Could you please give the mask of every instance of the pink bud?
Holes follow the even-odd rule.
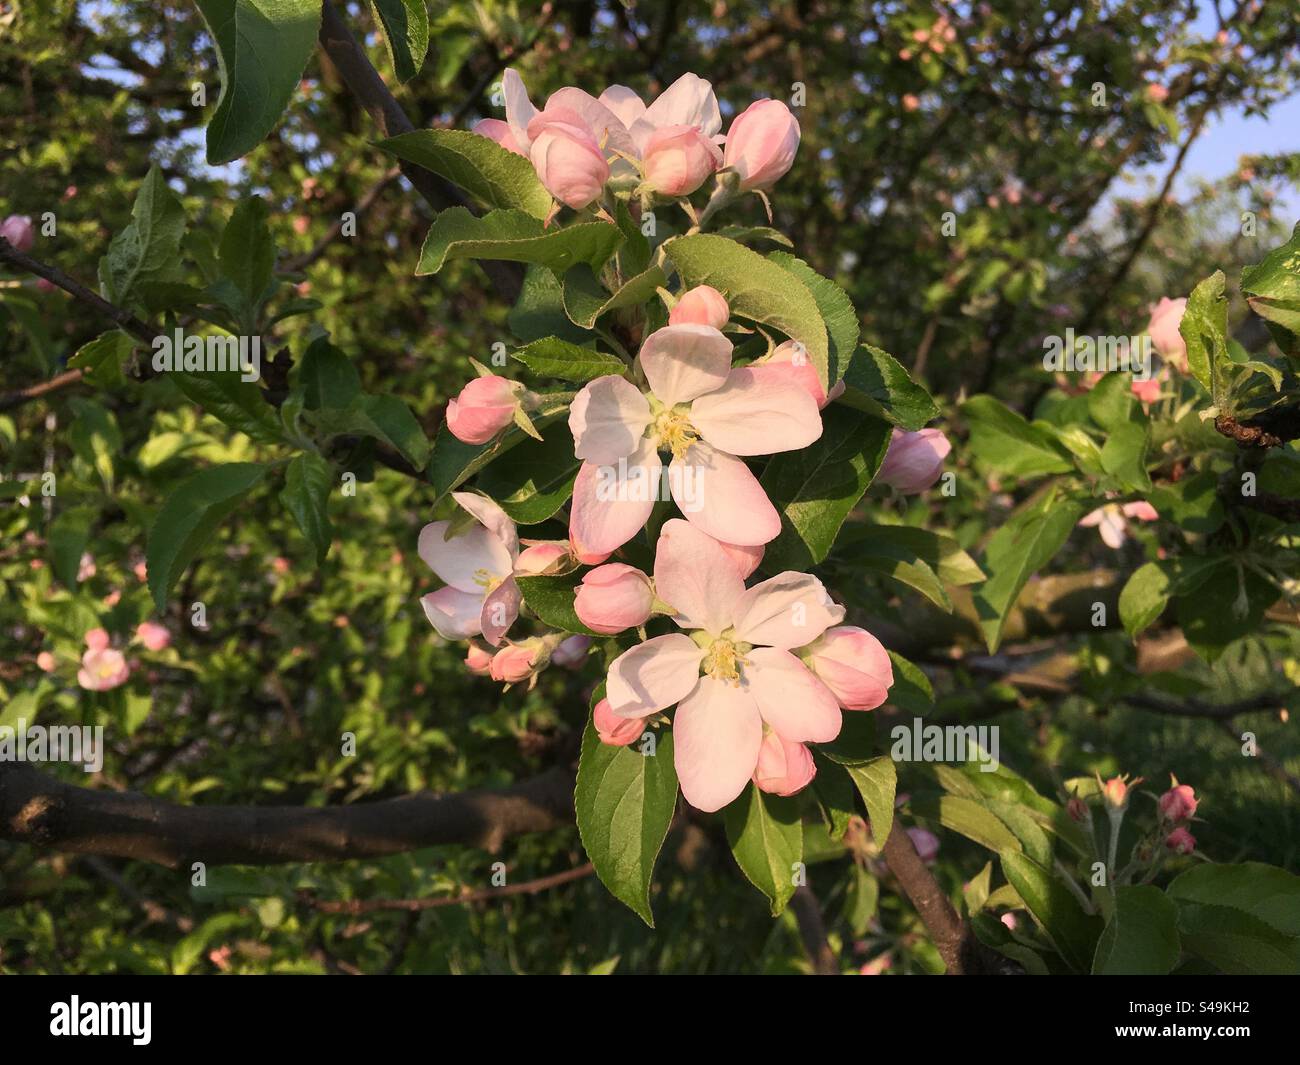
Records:
[[[524,548],[517,557],[514,568],[515,573],[530,575],[541,575],[553,573],[567,564],[570,558],[569,545],[567,541],[538,541]]]
[[[1150,83],[1145,86],[1145,92],[1149,100],[1157,104],[1163,104],[1168,97],[1170,91],[1163,85],[1156,83]]]
[[[130,669],[121,652],[107,647],[97,648],[92,647],[83,654],[77,678],[79,685],[89,691],[105,691],[113,689],[126,682],[130,674]]]
[[[476,445],[484,444],[512,423],[519,402],[516,384],[495,374],[470,381],[462,390],[458,397],[448,402],[446,414],[447,427],[452,434],[463,442]]]
[[[507,644],[493,655],[489,667],[490,676],[496,681],[508,683],[516,683],[530,677],[537,671],[539,647],[537,641],[527,641],[517,644]]]
[[[725,297],[713,287],[706,285],[700,285],[685,291],[669,313],[669,325],[695,324],[704,325],[720,330],[728,323],[730,315],[730,309]]]
[[[37,655],[36,662],[38,668],[47,673],[53,672],[57,668],[57,663],[53,654],[47,651],[43,651]]]
[[[593,709],[593,723],[601,743],[612,746],[627,746],[637,741],[644,734],[646,726],[643,718],[627,719],[614,714],[607,699],[601,699]]]
[[[889,485],[902,494],[915,494],[926,490],[935,484],[941,474],[944,460],[951,449],[951,444],[940,430],[929,428],[909,433],[895,427],[892,434],[890,447],[877,475],[877,480]]]
[[[531,142],[529,157],[541,182],[556,199],[574,209],[582,209],[600,196],[611,171],[590,128],[576,112],[558,105],[539,113],[532,118],[527,127],[527,135]]]
[[[136,636],[145,646],[149,651],[158,652],[169,646],[171,638],[168,630],[160,624],[150,621],[144,621],[136,628]]]
[[[497,119],[482,119],[471,128],[473,132],[488,138],[512,153],[528,158],[528,155],[517,142],[512,128],[507,122]]]
[[[580,634],[571,636],[561,642],[552,654],[551,661],[555,664],[565,668],[574,669],[578,668],[585,663],[592,642],[590,637]]]
[[[816,774],[816,768],[811,754],[806,744],[784,740],[775,731],[767,730],[763,738],[753,779],[759,789],[769,793],[784,796],[792,795],[800,791],[810,783]]]
[[[1009,931],[1015,931],[1018,926],[1018,920],[1017,915],[1013,912],[1008,911],[1000,916],[999,920]]]
[[[686,196],[697,190],[707,177],[715,172],[722,163],[723,155],[721,150],[695,126],[674,125],[657,128],[646,143],[643,156],[644,184],[647,189],[672,197]]]
[[[1159,812],[1162,818],[1169,822],[1175,823],[1188,820],[1195,815],[1198,804],[1194,790],[1191,786],[1179,783],[1171,775],[1171,788],[1158,799]]]
[[[596,567],[585,574],[575,596],[574,607],[577,617],[589,628],[602,634],[613,634],[644,624],[651,614],[654,596],[649,580],[646,575],[634,567],[620,563],[611,563]]]
[[[34,244],[35,232],[31,218],[27,216],[14,214],[6,217],[0,225],[0,237],[6,240],[16,249],[21,252],[30,251]]]
[[[1072,797],[1067,803],[1066,808],[1067,812],[1071,819],[1077,823],[1082,823],[1088,818],[1088,809],[1086,803],[1081,799],[1077,797]]]
[[[911,839],[921,860],[928,865],[936,860],[940,847],[940,841],[934,834],[921,827],[913,826],[906,830],[907,834]]]
[[[725,165],[739,174],[741,190],[768,189],[788,172],[793,163],[800,141],[799,122],[782,101],[766,99],[754,102],[732,122],[726,138],[724,158]]]
[[[839,703],[845,710],[871,710],[883,704],[894,681],[892,662],[886,650],[872,634],[861,628],[850,626],[829,628],[806,652],[808,664],[813,671],[832,692]]]
[[[476,643],[471,642],[468,647],[465,659],[466,666],[473,674],[485,676],[490,674],[490,665],[494,654]]]
[[[95,628],[87,631],[84,638],[86,645],[89,650],[96,651],[102,650],[108,647],[110,642],[109,634],[102,628]]]
[[[1147,331],[1157,351],[1165,361],[1174,365],[1186,373],[1187,357],[1186,345],[1179,331],[1179,327],[1186,308],[1187,298],[1170,299],[1164,296],[1153,309],[1147,327]]]
[[[1166,847],[1175,853],[1181,855],[1189,855],[1193,853],[1196,847],[1196,839],[1186,827],[1178,826],[1166,838],[1165,843]]]
[[[1103,784],[1102,793],[1104,799],[1108,806],[1115,809],[1124,809],[1127,804],[1129,785],[1122,777],[1115,777],[1108,780]]]
[[[1161,392],[1161,382],[1155,375],[1145,380],[1134,380],[1130,386],[1131,393],[1145,405],[1150,405],[1158,400]]]

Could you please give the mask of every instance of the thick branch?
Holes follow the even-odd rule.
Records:
[[[572,824],[572,774],[560,767],[508,787],[442,795],[424,792],[393,799],[335,807],[184,806],[157,800],[138,793],[101,791],[65,784],[23,763],[0,764],[0,838],[64,851],[147,860],[177,869],[197,860],[208,864],[268,864],[373,858],[441,844],[463,844],[495,851],[510,837]]]

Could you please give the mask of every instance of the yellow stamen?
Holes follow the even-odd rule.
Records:
[[[657,440],[659,446],[668,448],[676,459],[683,459],[689,447],[698,442],[699,438],[698,432],[689,420],[685,411],[675,408],[663,410],[656,418],[653,424],[653,433]]]
[[[703,673],[715,679],[724,680],[738,687],[742,676],[742,667],[749,664],[743,653],[749,645],[738,644],[728,639],[720,638],[711,643],[702,664]]]

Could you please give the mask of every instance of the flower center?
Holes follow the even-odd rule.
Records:
[[[699,433],[688,419],[686,410],[675,408],[665,409],[659,413],[652,424],[652,433],[659,447],[669,449],[675,459],[683,459],[689,447],[699,441]]]
[[[472,579],[475,584],[483,588],[485,596],[490,595],[502,582],[502,578],[495,576],[482,566],[474,571]]]
[[[747,665],[748,661],[744,656],[744,651],[749,650],[749,645],[737,643],[725,638],[717,638],[710,643],[701,667],[704,674],[719,680],[724,680],[738,687],[742,676],[742,666]]]

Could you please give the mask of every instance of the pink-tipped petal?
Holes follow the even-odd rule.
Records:
[[[1153,521],[1158,519],[1159,514],[1149,502],[1143,501],[1138,501],[1124,504],[1121,509],[1125,517],[1143,521]]]
[[[507,122],[514,132],[515,140],[524,153],[528,152],[531,142],[527,135],[527,125],[538,112],[530,100],[526,89],[519,74],[511,68],[504,72],[501,83]]]
[[[732,344],[720,331],[709,326],[689,323],[667,326],[652,333],[643,343],[638,358],[654,396],[667,406],[689,402],[722,386],[727,379],[731,364]]]
[[[491,533],[498,538],[513,558],[519,553],[519,543],[515,524],[496,502],[485,496],[475,492],[460,491],[451,493],[455,502],[472,515]]]
[[[719,545],[732,563],[742,580],[747,579],[757,568],[764,557],[765,549],[763,545],[739,545],[718,540]]]
[[[683,795],[691,805],[704,812],[718,811],[741,794],[755,771],[762,739],[762,719],[753,696],[740,687],[712,677],[703,677],[695,691],[678,705],[673,724],[675,764]]]
[[[834,694],[792,653],[773,647],[756,647],[745,654],[749,662],[744,667],[745,685],[755,699],[764,720],[786,740],[801,742],[828,742],[838,736],[842,723],[842,715]]]
[[[808,574],[787,571],[759,583],[746,591],[737,605],[735,627],[737,637],[746,642],[788,650],[806,645],[819,637],[828,627],[838,624],[844,617],[844,608],[832,602],[820,580]]]
[[[579,560],[586,561],[612,552],[636,535],[648,521],[657,496],[662,463],[652,441],[643,439],[639,448],[623,464],[600,466],[587,462],[582,465],[575,481],[570,517],[570,539]]]
[[[616,84],[608,87],[598,98],[598,102],[615,115],[629,132],[637,121],[645,114],[646,105],[635,91],[625,86]]]
[[[620,717],[640,718],[673,705],[692,693],[700,679],[698,667],[706,652],[683,633],[670,633],[634,646],[614,660],[608,671],[606,691],[613,712]]]
[[[483,526],[476,525],[449,540],[444,538],[450,523],[446,521],[432,522],[423,527],[418,537],[418,553],[421,558],[445,584],[480,598],[484,589],[483,578],[505,578],[512,570],[512,555],[500,538]]]
[[[444,639],[453,640],[467,639],[480,633],[482,600],[480,596],[464,592],[452,587],[445,587],[421,597],[420,602],[429,621]]]
[[[683,459],[673,459],[671,464],[670,489],[674,500],[690,522],[716,539],[746,546],[756,546],[768,543],[780,533],[780,518],[759,482],[743,461],[701,442],[691,446]]]
[[[511,627],[518,616],[522,600],[522,594],[514,578],[510,577],[485,597],[482,604],[481,617],[481,631],[486,642],[493,647],[498,646],[505,634]]]
[[[715,636],[731,625],[735,606],[744,591],[743,582],[720,545],[712,538],[684,520],[672,519],[664,523],[657,543],[654,569],[656,595],[676,610],[678,623],[684,628],[702,629]]]
[[[822,422],[816,401],[797,382],[747,368],[732,370],[721,388],[702,396],[692,404],[690,418],[704,439],[713,446],[732,455],[747,456],[772,454],[806,447],[822,435]]]
[[[621,376],[609,375],[592,380],[581,389],[571,405],[568,422],[575,444],[575,457],[599,465],[613,464],[635,451],[651,418],[649,403],[639,389]]]

